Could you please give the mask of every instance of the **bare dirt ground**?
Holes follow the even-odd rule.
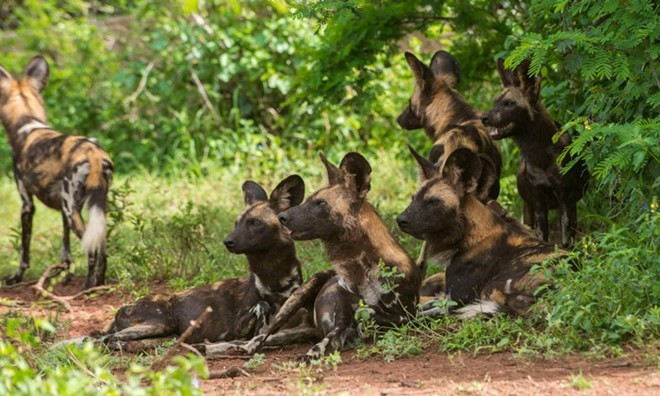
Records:
[[[572,355],[550,360],[521,358],[509,353],[490,354],[475,356],[466,353],[440,354],[430,349],[418,356],[386,362],[380,357],[358,358],[352,350],[341,353],[342,361],[335,370],[310,368],[297,369],[288,364],[306,351],[308,346],[301,345],[265,351],[265,362],[255,370],[248,370],[250,377],[204,380],[200,385],[206,394],[247,394],[270,395],[283,394],[438,395],[466,394],[489,395],[660,395],[660,371],[632,349],[623,357],[598,360],[591,360],[579,355]],[[116,309],[132,298],[115,292],[79,298],[71,302],[73,312],[64,312],[62,307],[35,296],[30,286],[13,289],[0,289],[0,315],[18,309],[22,314],[53,318],[70,324],[62,329],[62,338],[73,338],[101,330],[112,318]],[[210,372],[219,372],[229,367],[243,365],[245,359],[230,358],[208,362]],[[80,290],[81,280],[77,279],[67,286],[56,285],[54,292],[59,295],[71,295]],[[164,285],[154,284],[153,291],[164,291]]]

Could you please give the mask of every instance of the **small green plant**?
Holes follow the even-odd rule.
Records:
[[[583,376],[581,371],[577,374],[570,375],[566,385],[579,391],[583,390],[587,390],[592,388],[592,381],[584,376]]]
[[[250,370],[256,370],[260,367],[265,363],[265,355],[260,353],[256,353],[251,356],[249,360],[244,363],[243,366],[244,367]]]

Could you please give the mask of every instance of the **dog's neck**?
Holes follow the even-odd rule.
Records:
[[[454,90],[447,87],[441,87],[436,90],[432,101],[426,109],[424,129],[427,135],[435,142],[445,133],[459,124],[465,121],[475,119],[477,115],[474,109],[459,93]]]
[[[350,283],[359,284],[361,280],[365,279],[366,275],[377,268],[381,260],[388,265],[395,265],[408,277],[415,276],[414,272],[417,268],[405,251],[394,238],[378,214],[370,203],[364,201],[356,218],[339,238],[323,241],[330,259],[338,273]]]
[[[481,243],[486,239],[497,234],[502,234],[502,230],[505,226],[502,217],[495,213],[490,209],[485,206],[472,194],[466,197],[462,207],[462,212],[464,213],[466,225],[465,230],[465,235],[460,245],[460,250],[466,251]]]
[[[557,133],[558,129],[554,121],[550,116],[546,109],[542,104],[538,103],[531,112],[530,119],[527,124],[519,126],[520,132],[514,135],[513,138],[517,145],[519,146],[524,157],[529,160],[542,154],[553,146],[552,138]]]
[[[281,244],[274,248],[255,253],[246,254],[250,270],[260,281],[265,287],[276,292],[288,288],[290,283],[297,283],[299,286],[302,282],[300,267],[300,262],[296,255],[295,245],[292,243]]]

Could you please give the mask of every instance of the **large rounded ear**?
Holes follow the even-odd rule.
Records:
[[[420,155],[413,147],[409,145],[409,149],[411,153],[417,162],[417,166],[419,178],[421,182],[428,180],[432,178],[440,175],[439,168],[434,165],[434,163]]]
[[[49,67],[47,62],[43,56],[37,55],[30,60],[24,71],[24,78],[28,79],[28,81],[35,91],[40,92],[45,88],[49,75]]]
[[[458,61],[454,56],[447,52],[442,50],[435,53],[431,61],[430,69],[433,76],[443,78],[451,88],[455,89],[458,85],[460,81],[460,66]]]
[[[279,213],[301,203],[304,197],[304,188],[305,190],[303,179],[297,175],[291,175],[280,182],[272,192],[269,201],[269,206]]]
[[[415,81],[418,85],[423,86],[423,84],[427,74],[427,67],[413,54],[409,52],[405,52],[406,60],[410,69],[413,74]]]
[[[345,155],[341,162],[339,169],[347,175],[346,182],[349,183],[349,188],[355,188],[356,196],[359,200],[364,199],[370,189],[370,184],[372,168],[366,159],[361,154],[354,152],[350,152]]]
[[[468,149],[461,148],[451,153],[446,162],[443,171],[443,178],[447,180],[450,184],[454,186],[460,196],[466,196],[476,191],[482,170],[482,163],[478,155]]]
[[[246,206],[250,206],[258,202],[268,201],[268,197],[266,192],[260,185],[253,181],[249,180],[243,183],[242,188],[244,196],[244,202]]]
[[[341,177],[341,173],[339,169],[334,164],[330,163],[323,153],[319,152],[320,159],[321,159],[326,169],[328,177],[328,184],[331,185],[339,184],[342,180]]]
[[[523,92],[531,104],[535,104],[538,100],[540,93],[541,82],[542,78],[540,74],[534,77],[529,77],[529,69],[531,62],[529,59],[526,59],[517,66],[515,70],[515,76],[520,82],[520,87]]]
[[[497,70],[504,88],[508,87],[515,86],[515,83],[513,71],[504,67],[504,58],[497,58]]]

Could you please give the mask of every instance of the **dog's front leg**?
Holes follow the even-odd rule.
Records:
[[[16,179],[17,186],[22,200],[21,219],[21,260],[18,268],[15,273],[5,278],[5,283],[9,285],[17,283],[21,281],[24,273],[30,265],[30,247],[32,228],[33,217],[35,212],[35,208],[32,196],[28,192],[19,176],[17,176]]]
[[[534,194],[534,220],[535,230],[538,238],[545,242],[548,242],[548,210],[545,199],[542,195],[540,189],[536,188]]]
[[[575,232],[577,224],[577,204],[574,202],[570,202],[560,201],[560,221],[561,227],[562,247],[567,248],[574,244]]]

